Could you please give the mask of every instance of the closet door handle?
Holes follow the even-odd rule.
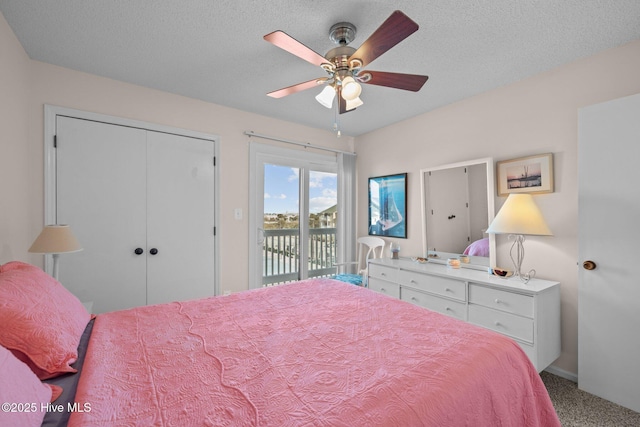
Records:
[[[154,248],[151,248],[153,249],[149,249],[151,250],[149,251],[151,255],[156,255],[158,253],[158,249]]]
[[[145,251],[141,248],[136,248],[134,251],[134,252],[136,255],[140,255]]]

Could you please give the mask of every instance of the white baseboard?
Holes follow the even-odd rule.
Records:
[[[550,373],[566,379],[572,381],[576,383],[578,382],[578,375],[574,373],[565,370],[557,367],[553,365],[550,365],[544,370]]]

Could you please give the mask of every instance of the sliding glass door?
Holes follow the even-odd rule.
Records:
[[[262,284],[282,283],[287,281],[298,280],[300,273],[300,236],[301,232],[300,221],[300,168],[270,164],[264,164],[263,190],[263,198],[262,227],[263,239],[261,255],[262,273]]]
[[[251,205],[250,246],[250,288],[268,286],[313,277],[327,276],[335,272],[336,252],[336,224],[338,219],[337,192],[337,163],[335,157],[308,153],[297,150],[286,150],[257,144],[252,151]]]

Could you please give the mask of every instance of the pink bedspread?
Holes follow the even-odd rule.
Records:
[[[69,426],[348,426],[560,426],[559,422],[539,375],[516,343],[497,334],[359,287],[323,278],[214,298],[138,308],[97,316],[75,402],[90,404],[91,412],[73,413]]]

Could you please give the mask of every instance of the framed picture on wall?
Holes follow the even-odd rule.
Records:
[[[553,168],[553,157],[552,153],[543,154],[496,162],[498,193],[501,196],[506,196],[510,193],[549,193],[554,191]]]
[[[368,185],[368,235],[404,238],[407,238],[406,225],[406,219],[407,205],[406,201],[407,185],[407,173],[369,178]]]

